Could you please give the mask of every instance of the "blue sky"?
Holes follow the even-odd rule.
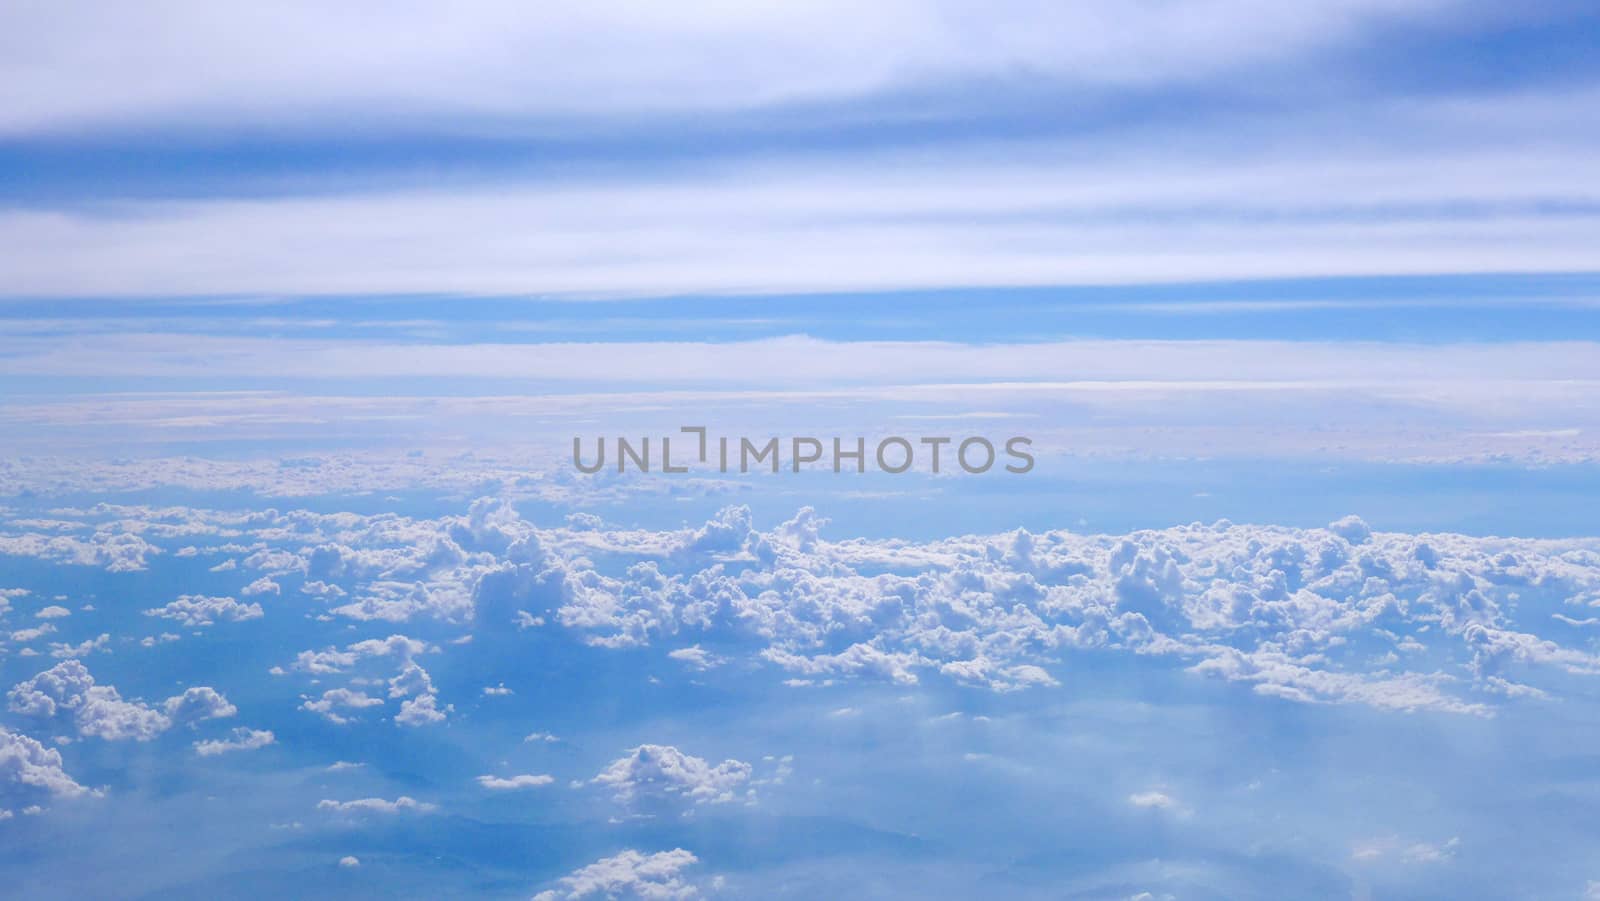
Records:
[[[1409,0],[1160,3],[596,4],[279,4],[256,10],[179,0],[144,7],[62,3],[12,9],[0,34],[0,875],[7,897],[970,898],[1190,899],[1599,898],[1596,761],[1585,745],[1600,724],[1600,265],[1600,13],[1592,4]],[[572,440],[673,435],[688,424],[727,436],[1030,438],[1031,473],[851,472],[578,474]]]

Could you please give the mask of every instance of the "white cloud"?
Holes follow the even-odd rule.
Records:
[[[1161,791],[1152,790],[1131,794],[1128,798],[1128,803],[1136,807],[1151,809],[1172,809],[1177,807],[1177,803],[1172,797]]]
[[[81,427],[115,424],[135,441],[168,441],[177,433],[205,439],[228,427],[308,440],[315,420],[368,421],[378,443],[397,422],[425,421],[440,429],[467,428],[486,449],[446,476],[438,463],[335,456],[284,475],[265,465],[131,462],[63,472],[59,463],[26,461],[10,477],[37,488],[117,470],[144,483],[152,480],[261,485],[270,491],[345,490],[358,483],[473,482],[524,476],[505,448],[532,441],[549,461],[570,455],[571,419],[658,406],[663,420],[713,411],[737,428],[762,401],[783,406],[795,429],[877,429],[885,404],[902,409],[998,408],[1026,418],[1039,452],[1079,455],[1147,455],[1149,429],[1162,430],[1164,454],[1204,456],[1257,455],[1393,461],[1600,460],[1600,413],[1583,403],[1584,384],[1600,379],[1600,345],[1590,341],[1405,342],[1091,339],[978,345],[936,341],[840,341],[794,336],[724,342],[538,343],[500,343],[415,345],[396,341],[108,334],[0,339],[0,350],[37,372],[64,375],[124,375],[349,378],[410,375],[473,378],[521,377],[552,383],[550,390],[517,395],[430,397],[315,396],[274,392],[246,397],[109,395],[21,401],[0,406],[0,419],[44,445]],[[461,546],[451,534],[429,536],[450,560],[429,560],[429,579],[416,578],[420,553],[398,567],[394,553],[360,547],[360,533],[328,551],[365,584],[334,613],[359,620],[400,622],[421,615],[457,620],[471,614],[470,585],[437,577],[475,569],[481,548]],[[536,494],[569,501],[576,492],[624,491],[628,483],[550,483],[527,486]],[[615,391],[599,392],[574,380],[594,353],[606,354]],[[1106,419],[1093,425],[1047,414],[1065,404],[1101,411]],[[19,536],[17,553],[49,554],[44,537]],[[305,567],[301,554],[276,550],[276,568]],[[346,592],[314,573],[315,592]],[[529,625],[544,619],[531,601],[521,608]],[[524,591],[561,588],[533,583],[544,569],[529,573]]]
[[[699,862],[695,855],[681,848],[669,851],[647,854],[630,849],[588,865],[559,880],[559,889],[546,890],[535,897],[535,901],[557,901],[561,899],[613,898],[668,899],[688,899],[701,897],[701,889],[685,877],[682,871]]]
[[[108,530],[98,531],[85,540],[69,535],[19,534],[0,534],[0,555],[26,556],[62,563],[86,566],[100,566],[113,573],[144,571],[147,567],[147,558],[162,553],[161,549],[138,535]]]
[[[385,639],[368,639],[349,644],[341,651],[331,647],[321,651],[303,651],[297,657],[293,668],[316,675],[325,675],[342,672],[357,664],[361,660],[371,658],[396,658],[403,664],[427,649],[426,643],[401,635],[392,635]]]
[[[396,723],[408,726],[419,726],[437,724],[445,721],[449,711],[453,710],[453,705],[447,705],[442,710],[438,705],[437,696],[430,693],[417,696],[404,701],[395,717]]]
[[[750,764],[732,759],[714,765],[701,758],[686,754],[675,747],[646,744],[632,749],[592,779],[590,783],[612,789],[616,802],[627,805],[664,802],[681,802],[691,804],[721,804],[754,797],[747,789],[752,770]]]
[[[1456,4],[1418,0],[1324,0],[1264,9],[1240,0],[1212,0],[1176,11],[1164,5],[993,3],[982,11],[943,0],[897,0],[865,7],[840,2],[713,4],[672,11],[626,0],[547,8],[473,0],[450,11],[367,4],[336,8],[305,2],[279,4],[243,22],[234,10],[192,1],[129,9],[73,3],[23,8],[9,22],[15,41],[33,52],[7,55],[0,73],[0,134],[24,135],[132,125],[301,126],[352,119],[413,128],[423,126],[503,130],[518,122],[730,111],[862,100],[881,93],[926,91],[930,85],[1015,79],[1018,72],[1080,90],[1097,85],[1147,85],[1205,79],[1338,45],[1382,23],[1416,21],[1447,11],[1462,19]]]
[[[250,596],[270,594],[276,595],[280,593],[280,585],[268,577],[262,577],[250,583],[240,590],[241,595]]]
[[[124,700],[114,686],[96,684],[87,668],[78,660],[67,660],[14,686],[8,694],[9,708],[14,712],[45,718],[70,715],[79,734],[110,740],[151,740],[177,723],[232,716],[237,711],[221,694],[206,686],[191,687],[182,694],[168,699],[158,709],[137,701]]]
[[[479,785],[487,789],[495,791],[510,791],[538,787],[550,784],[554,781],[552,776],[541,774],[525,774],[508,777],[499,777],[491,775],[479,775],[476,780]]]
[[[58,797],[74,797],[99,794],[79,784],[63,770],[60,752],[44,746],[34,739],[0,726],[0,799],[10,800],[34,791]]]
[[[229,752],[255,750],[276,743],[274,733],[269,730],[258,730],[241,727],[233,730],[229,739],[199,741],[194,744],[196,752],[202,756],[213,756]]]
[[[67,617],[71,615],[71,611],[64,607],[57,605],[52,605],[41,609],[35,613],[36,617],[42,619],[53,619]]]
[[[1565,98],[1565,112],[1526,126],[1526,135],[1549,133],[1539,150],[1501,146],[1466,121],[1441,124],[1410,109],[1339,108],[1320,120],[1258,122],[1221,148],[1213,137],[1180,136],[1186,152],[1155,154],[1127,148],[1055,141],[995,143],[897,155],[849,154],[712,164],[674,175],[553,184],[529,181],[267,197],[124,203],[115,216],[88,209],[16,209],[0,214],[0,259],[15,294],[108,296],[426,292],[501,295],[655,296],[1202,281],[1348,275],[1584,271],[1597,231],[1591,217],[1546,215],[1538,207],[1596,178],[1593,142],[1560,123],[1594,105],[1592,93]],[[1378,152],[1367,142],[1330,140],[1322,127],[1353,118],[1375,129],[1411,128],[1415,138]]]
[[[717,667],[727,662],[725,659],[702,649],[698,644],[670,651],[668,656],[685,664],[695,670],[704,671]]]
[[[1352,850],[1352,859],[1361,862],[1393,862],[1411,865],[1427,865],[1446,863],[1454,858],[1460,846],[1460,839],[1455,837],[1436,843],[1404,840],[1393,836],[1356,842]]]
[[[432,519],[274,512],[268,521],[238,531],[241,546],[333,572],[359,593],[373,583],[408,581],[466,598],[471,612],[442,621],[505,629],[514,610],[531,610],[597,648],[651,645],[692,666],[725,659],[751,671],[810,680],[881,679],[909,686],[938,678],[1000,691],[1049,691],[1077,652],[1132,654],[1155,666],[1233,682],[1261,696],[1298,703],[1357,703],[1385,710],[1491,714],[1498,706],[1561,698],[1572,689],[1561,677],[1600,675],[1600,660],[1573,625],[1600,608],[1600,549],[1592,539],[1537,540],[1377,532],[1353,516],[1313,529],[1219,523],[1113,535],[1015,532],[924,541],[826,539],[813,512],[763,532],[742,508],[726,508],[703,526],[664,530],[616,529],[596,523],[540,530],[501,501],[475,503],[468,515]],[[419,660],[440,648],[402,634],[299,653],[291,669],[313,678],[348,678],[304,699],[303,708],[345,723],[351,711],[383,705],[382,692],[400,702],[397,725],[440,723],[450,712]],[[222,513],[188,510],[173,521],[222,524]],[[135,703],[123,711],[160,725],[161,709]]]
[[[341,868],[353,869],[354,868],[359,868],[361,864],[359,859],[354,856],[347,855],[339,859],[338,864]]]
[[[340,801],[325,799],[318,802],[317,808],[338,813],[373,813],[390,815],[405,812],[428,813],[436,810],[437,806],[430,803],[420,802],[408,796],[401,796],[391,801],[380,798],[366,798],[347,801]]]
[[[56,632],[56,627],[51,623],[47,622],[33,628],[13,631],[10,635],[12,642],[23,643],[35,641],[44,636]]]
[[[59,659],[70,659],[84,657],[96,652],[109,652],[110,637],[109,633],[102,633],[97,636],[75,644],[54,642],[50,643],[50,656]]]
[[[221,621],[235,622],[261,618],[263,614],[262,607],[256,603],[241,603],[233,598],[196,595],[184,595],[162,607],[144,610],[144,615],[170,619],[189,627],[200,627],[209,626]]]
[[[237,712],[237,708],[213,688],[202,686],[187,689],[183,694],[169,699],[164,704],[165,711],[177,723],[192,722],[209,719],[233,717]]]
[[[319,699],[305,699],[301,705],[301,709],[316,713],[335,724],[346,724],[353,721],[348,717],[336,711],[340,709],[356,710],[383,705],[382,699],[369,696],[364,692],[343,688],[326,690]]]

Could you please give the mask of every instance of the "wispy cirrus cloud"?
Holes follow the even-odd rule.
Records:
[[[1001,146],[976,155],[947,152],[879,161],[850,154],[758,166],[739,164],[670,180],[648,176],[559,185],[519,182],[250,199],[129,201],[106,207],[24,208],[0,213],[0,258],[9,272],[4,293],[14,296],[110,296],[449,292],[486,295],[655,296],[688,293],[765,293],[1080,283],[1137,283],[1354,274],[1587,270],[1599,234],[1593,142],[1582,141],[1531,160],[1523,152],[1391,147],[1366,160],[1348,159],[1353,147],[1311,148],[1286,156],[1232,148],[1165,158],[1077,160],[1084,148]]]
[[[452,119],[476,123],[757,108],[782,104],[836,102],[957,81],[1013,78],[1019,73],[1080,85],[1139,85],[1190,81],[1276,62],[1361,37],[1378,26],[1480,17],[1483,5],[1442,0],[1329,0],[1268,7],[1237,0],[1212,0],[1175,9],[1165,4],[1046,4],[1014,0],[975,9],[941,0],[896,0],[867,8],[841,3],[712,4],[672,9],[628,0],[549,8],[480,0],[449,11],[364,3],[336,10],[313,3],[281,3],[240,20],[239,11],[191,1],[125,9],[75,3],[23,7],[9,18],[0,81],[0,135],[158,124],[330,123],[353,114],[370,123]]]

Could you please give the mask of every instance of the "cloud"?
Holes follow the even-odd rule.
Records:
[[[50,656],[59,659],[68,659],[84,657],[96,652],[109,652],[110,637],[109,633],[102,633],[97,636],[83,641],[76,644],[52,642],[50,646]]]
[[[753,792],[746,790],[753,770],[750,764],[732,758],[714,766],[703,759],[689,755],[672,746],[646,744],[633,748],[591,780],[591,784],[609,787],[618,803],[630,806],[664,803],[720,804],[753,799]]]
[[[1163,792],[1151,790],[1132,794],[1128,797],[1128,802],[1135,807],[1151,809],[1171,809],[1177,806],[1177,802],[1171,797]]]
[[[280,593],[280,585],[268,577],[262,577],[250,583],[240,590],[241,595],[250,596],[270,594],[276,595]]]
[[[241,603],[233,598],[196,595],[184,595],[162,607],[144,610],[144,615],[171,619],[189,627],[201,627],[210,626],[220,621],[238,622],[263,617],[262,607],[256,603]]]
[[[1436,843],[1403,840],[1393,836],[1367,840],[1356,843],[1352,850],[1352,859],[1365,863],[1387,862],[1411,865],[1428,865],[1446,863],[1454,858],[1460,846],[1460,839],[1456,837]]]
[[[86,566],[99,566],[112,573],[144,571],[147,567],[147,558],[162,553],[161,549],[138,535],[112,531],[97,531],[88,540],[66,535],[46,535],[31,533],[17,535],[0,534],[0,555],[33,557],[54,562]]]
[[[676,173],[649,166],[609,178],[552,183],[520,175],[423,187],[364,182],[358,191],[122,202],[114,214],[78,204],[0,212],[0,256],[12,295],[109,297],[416,293],[584,297],[775,294],[1051,285],[1161,283],[1364,275],[1587,271],[1596,230],[1593,217],[1550,211],[1551,201],[1577,203],[1596,175],[1593,139],[1569,123],[1595,102],[1593,91],[1554,96],[1546,118],[1517,124],[1516,138],[1540,138],[1538,150],[1490,134],[1451,101],[1348,104],[1310,116],[1228,120],[1230,141],[1209,130],[1174,133],[1170,152],[1152,153],[1113,140],[1002,137],[893,152],[836,147],[810,154],[716,160]],[[1352,122],[1390,136],[1407,129],[1407,140],[1372,142]],[[1522,97],[1498,97],[1493,107],[1516,110]]]
[[[240,727],[233,730],[229,739],[199,741],[194,744],[195,751],[201,756],[214,756],[230,752],[255,750],[275,743],[276,739],[273,732],[269,730],[258,730]]]
[[[54,797],[75,797],[100,794],[84,787],[65,772],[59,751],[45,747],[34,739],[0,726],[0,798],[10,803],[14,797],[25,795],[30,791],[41,792]]]
[[[189,688],[181,695],[168,699],[163,706],[167,713],[176,723],[192,722],[209,719],[233,717],[238,710],[222,695],[210,687],[201,686]]]
[[[682,871],[699,862],[694,854],[681,848],[648,854],[629,849],[581,868],[559,880],[560,888],[548,890],[535,896],[536,901],[557,901],[561,899],[613,898],[668,899],[690,899],[702,896],[700,887],[686,878]]]
[[[815,541],[805,550],[774,533],[756,536],[771,554],[740,561],[736,577],[723,563],[666,559],[667,568],[635,566],[618,582],[600,580],[560,610],[563,625],[602,636],[601,647],[658,640],[692,649],[700,635],[755,642],[758,657],[798,675],[876,677],[911,686],[929,672],[1002,691],[1053,686],[1049,667],[1078,649],[1119,650],[1151,658],[1178,658],[1197,673],[1250,684],[1260,694],[1306,703],[1360,703],[1384,709],[1487,713],[1494,696],[1535,695],[1522,689],[1544,667],[1577,674],[1600,674],[1600,658],[1582,646],[1566,646],[1530,631],[1546,627],[1538,611],[1600,604],[1600,578],[1587,544],[1376,533],[1352,517],[1323,530],[1241,526],[1223,522],[1117,536],[1017,533],[929,542]],[[1413,671],[1368,662],[1424,641],[1452,669]],[[583,546],[635,544],[660,561],[670,541],[583,533]],[[1512,606],[1530,619],[1514,624]],[[1521,680],[1499,683],[1513,669]]]
[[[67,617],[71,615],[71,611],[58,605],[51,605],[38,610],[35,614],[36,617],[42,619],[53,619]]]
[[[305,699],[299,708],[321,715],[330,722],[342,725],[352,722],[351,718],[337,712],[338,709],[358,710],[383,705],[383,699],[370,697],[367,693],[344,688],[326,690],[319,699]]]
[[[1561,698],[1572,691],[1564,677],[1600,676],[1600,661],[1575,623],[1600,607],[1600,565],[1591,539],[1540,540],[1378,532],[1356,517],[1343,517],[1320,529],[1218,523],[1109,535],[1020,531],[923,541],[827,537],[813,512],[764,530],[743,507],[726,507],[702,525],[663,530],[611,528],[600,522],[540,529],[501,500],[475,502],[466,515],[431,519],[276,511],[254,524],[232,522],[214,510],[163,514],[175,531],[228,526],[251,552],[339,579],[358,596],[400,579],[468,602],[471,614],[418,609],[447,625],[510,631],[513,612],[531,609],[554,628],[598,649],[657,646],[665,656],[697,668],[721,661],[780,679],[884,681],[909,686],[940,679],[1001,692],[1052,690],[1076,654],[1124,654],[1152,667],[1228,681],[1274,702],[1364,705],[1383,710],[1490,715],[1501,706]],[[392,697],[400,727],[439,723],[451,714],[420,661],[441,647],[398,633],[299,653],[290,669],[308,677],[349,679],[304,698],[302,708],[339,723]],[[126,717],[162,729],[163,710],[117,698]],[[94,514],[133,517],[121,509]]]
[[[98,737],[109,741],[124,740],[150,741],[176,724],[235,715],[237,709],[220,694],[208,686],[191,687],[182,694],[168,699],[157,709],[141,702],[124,700],[114,686],[97,684],[87,668],[78,660],[67,660],[14,686],[8,694],[9,707],[13,712],[44,718],[70,715],[79,735]]]
[[[541,774],[537,775],[524,774],[507,777],[498,777],[491,775],[479,775],[476,780],[479,785],[487,789],[495,791],[505,791],[518,790],[543,786],[554,782],[553,777]]]
[[[728,662],[723,658],[706,651],[697,644],[686,648],[682,648],[669,652],[669,657],[679,661],[697,671],[707,671]]]
[[[395,718],[396,723],[408,726],[419,726],[436,724],[446,721],[448,712],[454,708],[448,704],[444,709],[439,708],[436,695],[430,693],[411,698],[401,703],[400,709]]]
[[[424,642],[396,634],[384,639],[367,639],[347,645],[342,651],[331,647],[321,651],[304,651],[299,653],[294,664],[295,669],[316,675],[325,675],[344,672],[366,658],[396,658],[404,665],[414,656],[422,653],[428,648]]]
[[[35,52],[8,58],[0,73],[0,134],[23,135],[148,126],[203,128],[329,126],[352,120],[412,130],[422,127],[505,130],[519,124],[681,115],[864,101],[879,94],[916,94],[951,82],[968,87],[1013,79],[1020,72],[1079,91],[1090,87],[1194,82],[1337,46],[1387,22],[1413,22],[1453,11],[1457,4],[1411,0],[1320,1],[1265,11],[1241,0],[1213,0],[1177,15],[1164,6],[1042,5],[1012,0],[987,6],[982,15],[951,1],[905,0],[867,8],[830,2],[697,7],[672,14],[625,0],[546,9],[475,0],[447,15],[425,7],[397,10],[373,4],[336,10],[310,3],[281,4],[241,25],[235,11],[190,1],[135,11],[72,3],[20,10],[10,24],[18,42]],[[448,34],[449,42],[418,41],[415,36]],[[101,28],[91,40],[83,36],[90,23]],[[591,64],[597,57],[611,61],[602,71]]]
[[[359,868],[361,864],[359,859],[354,856],[347,855],[339,859],[338,864],[341,868],[352,869]]]
[[[874,433],[885,406],[927,410],[966,406],[1025,416],[1037,450],[1050,454],[1148,456],[1150,428],[1162,429],[1164,454],[1423,461],[1600,461],[1600,414],[1583,403],[1582,384],[1600,379],[1600,345],[1586,340],[1467,342],[1085,339],[982,343],[950,341],[830,340],[798,335],[718,342],[679,341],[410,343],[392,338],[321,339],[109,333],[0,338],[0,351],[38,374],[112,377],[131,374],[202,379],[229,372],[241,378],[346,380],[434,376],[481,380],[518,377],[549,384],[534,393],[448,396],[267,393],[240,398],[203,394],[144,396],[117,394],[19,400],[0,406],[0,419],[45,447],[83,427],[113,428],[132,442],[163,442],[181,434],[204,440],[245,430],[262,439],[311,440],[324,420],[361,421],[371,447],[419,437],[416,428],[470,431],[483,449],[451,471],[440,462],[391,454],[325,455],[283,474],[259,464],[132,461],[72,469],[45,458],[19,463],[10,478],[38,490],[65,481],[104,484],[114,471],[137,484],[178,481],[298,492],[455,481],[463,486],[528,475],[508,448],[532,441],[552,463],[571,454],[572,419],[651,406],[667,422],[714,411],[733,428],[748,426],[751,405],[780,404],[795,431]],[[461,545],[454,530],[434,533],[409,561],[360,545],[372,537],[358,531],[337,542],[259,560],[284,573],[306,567],[311,556],[342,574],[313,570],[309,590],[324,595],[349,592],[354,577],[364,585],[332,611],[358,620],[400,622],[420,616],[457,620],[473,615],[472,585],[449,574],[476,572],[485,554],[503,558],[505,549]],[[540,608],[539,592],[576,591],[534,556],[490,583],[525,596],[505,614]],[[563,481],[559,469],[526,490],[538,497],[571,502],[575,495],[647,490],[635,481]],[[611,358],[606,392],[578,379],[596,352]],[[51,554],[46,536],[16,536],[16,553]],[[1065,404],[1101,413],[1093,425],[1051,415]]]
[[[338,801],[325,799],[318,802],[317,809],[339,813],[373,813],[391,815],[403,812],[428,813],[436,810],[437,806],[430,803],[420,802],[408,796],[401,796],[391,801],[380,798],[366,798],[347,801]]]
[[[1165,791],[1153,789],[1130,794],[1127,799],[1130,805],[1140,810],[1159,811],[1183,819],[1193,816],[1193,810]]]

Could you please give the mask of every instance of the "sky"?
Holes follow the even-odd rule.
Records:
[[[1600,666],[1600,15],[1591,3],[1409,0],[745,4],[278,4],[258,9],[174,0],[146,5],[20,4],[0,31],[0,883],[16,898],[975,898],[1179,899],[1600,898],[1596,682]],[[779,443],[774,468],[716,467],[717,438]],[[651,447],[651,472],[617,470],[620,441]],[[965,466],[978,441],[1000,450],[994,467]],[[880,454],[899,440],[912,454],[903,473]],[[830,446],[863,445],[862,472]],[[610,466],[580,471],[604,443]]]

